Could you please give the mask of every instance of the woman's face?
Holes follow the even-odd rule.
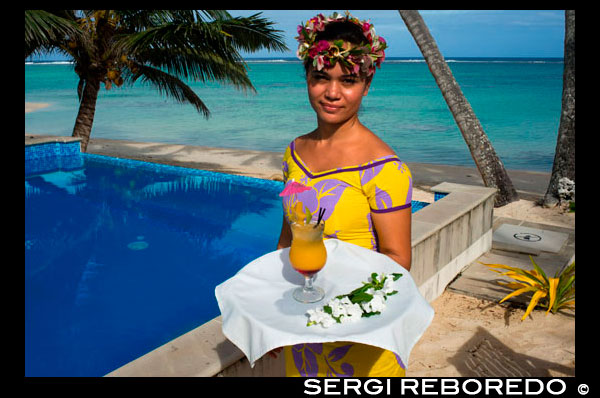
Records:
[[[323,122],[335,124],[343,123],[355,116],[359,109],[363,97],[367,95],[370,85],[371,79],[362,79],[352,73],[338,62],[333,68],[318,71],[311,66],[308,72],[307,79],[308,93],[310,104],[317,114],[318,119]]]

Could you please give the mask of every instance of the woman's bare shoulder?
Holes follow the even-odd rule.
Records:
[[[396,155],[395,151],[383,140],[373,132],[369,131],[369,134],[366,134],[362,147],[363,152],[365,157],[371,159],[377,159],[386,156],[392,155]]]
[[[297,137],[292,141],[296,143],[296,145],[301,144],[299,145],[305,144],[310,141],[312,141],[316,139],[316,135],[315,131],[312,131],[305,134],[297,136]]]

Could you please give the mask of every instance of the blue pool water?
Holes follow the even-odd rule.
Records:
[[[276,182],[88,154],[66,157],[52,170],[43,170],[26,160],[25,203],[25,376],[101,376],[206,322],[220,314],[213,289],[255,258],[275,249],[281,225],[280,183]],[[415,202],[414,211],[426,204]]]

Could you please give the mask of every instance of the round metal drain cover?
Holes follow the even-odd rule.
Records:
[[[517,233],[513,235],[516,239],[524,241],[533,242],[537,242],[543,239],[542,238],[542,237],[538,235],[531,233]]]

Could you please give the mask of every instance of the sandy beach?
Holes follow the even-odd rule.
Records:
[[[25,102],[25,113],[29,113],[35,111],[49,106],[51,104],[45,103]]]
[[[546,316],[544,311],[537,309],[524,321],[520,321],[525,309],[513,304],[501,304],[447,290],[431,303],[435,311],[435,319],[412,351],[408,365],[407,377],[454,377],[465,376],[530,377],[575,376],[575,318],[573,314],[550,314]],[[167,153],[172,164],[270,179],[280,178],[281,154],[264,152],[153,143],[136,143],[127,141],[92,139],[87,152],[120,157],[125,157],[167,164]],[[575,214],[565,212],[558,208],[546,209],[536,204],[536,197],[540,198],[546,188],[530,188],[524,184],[519,189],[528,193],[518,201],[494,210],[494,217],[502,217],[570,228],[575,228]],[[442,173],[441,178],[449,182],[465,183],[464,178],[474,178],[460,175],[453,179],[454,166],[448,166],[448,173],[443,173],[444,166],[436,166],[436,172],[428,175],[413,173],[415,179],[414,200],[433,202],[433,193],[427,190],[433,174]],[[473,168],[470,175],[477,175],[477,171]]]

